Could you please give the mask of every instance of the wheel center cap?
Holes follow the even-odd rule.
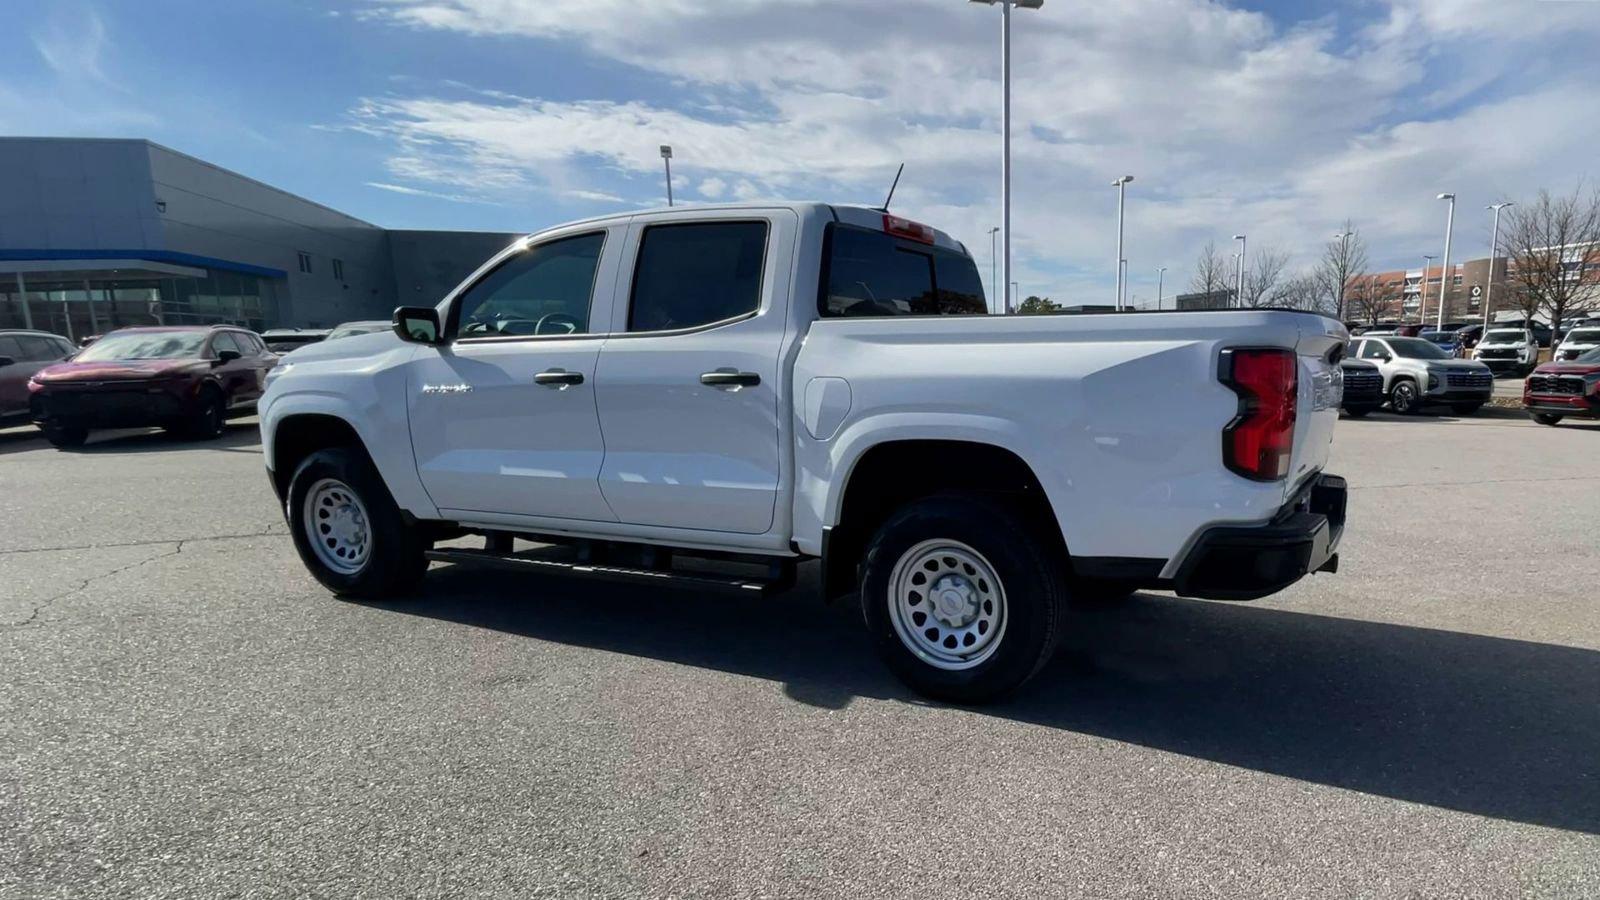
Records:
[[[971,587],[965,581],[954,576],[947,576],[936,582],[933,594],[936,616],[946,624],[953,627],[960,627],[969,623],[975,613],[976,608]]]

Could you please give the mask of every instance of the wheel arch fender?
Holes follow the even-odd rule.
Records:
[[[437,518],[438,513],[424,489],[417,472],[408,428],[403,417],[397,422],[374,423],[368,409],[350,395],[318,390],[281,394],[270,398],[261,412],[262,449],[272,481],[280,499],[287,496],[288,485],[300,461],[311,452],[331,446],[349,445],[352,437],[372,461],[400,509],[418,518]]]

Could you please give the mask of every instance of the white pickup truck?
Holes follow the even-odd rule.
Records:
[[[432,559],[757,593],[790,584],[796,564],[817,559],[825,599],[858,592],[866,622],[889,666],[918,692],[957,702],[981,702],[1014,690],[1043,666],[1062,631],[1066,605],[1154,588],[1202,598],[1253,599],[1274,593],[1314,571],[1335,571],[1345,506],[1344,480],[1323,473],[1340,403],[1344,327],[1318,314],[1258,310],[1058,316],[990,316],[972,257],[949,235],[876,209],[800,203],[669,209],[582,221],[531,235],[494,257],[436,306],[397,309],[394,331],[300,348],[274,370],[260,408],[265,459],[299,554],[316,578],[338,595],[383,599],[414,587]],[[482,534],[483,548],[434,544]]]

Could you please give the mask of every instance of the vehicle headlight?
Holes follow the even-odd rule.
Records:
[[[267,370],[263,377],[263,387],[270,386],[274,381],[293,367],[293,363],[280,362],[279,364]]]

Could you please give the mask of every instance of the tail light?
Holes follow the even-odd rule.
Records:
[[[905,218],[885,213],[883,217],[883,230],[888,234],[927,244],[933,244],[935,240],[935,233],[931,227]]]
[[[1248,479],[1259,481],[1279,481],[1289,474],[1297,409],[1297,359],[1294,351],[1281,349],[1232,349],[1223,351],[1219,363],[1219,379],[1239,396],[1238,415],[1223,429],[1223,460],[1228,469]]]

